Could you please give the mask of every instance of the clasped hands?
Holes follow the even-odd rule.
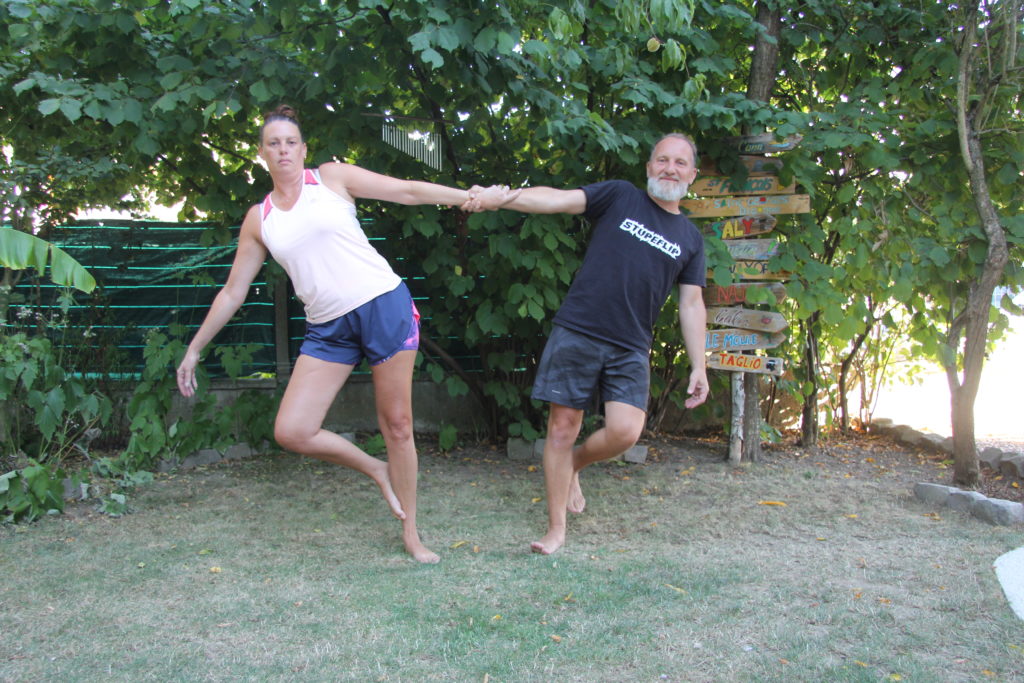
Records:
[[[507,185],[493,185],[487,188],[475,185],[468,190],[469,199],[459,208],[467,212],[481,212],[487,210],[496,210],[515,199],[520,194],[521,189],[511,190]]]

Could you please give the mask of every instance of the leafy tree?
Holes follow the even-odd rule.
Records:
[[[0,46],[0,138],[11,164],[40,168],[43,177],[67,184],[69,204],[126,202],[139,211],[143,201],[184,202],[180,218],[213,218],[221,240],[268,188],[266,173],[254,162],[258,112],[285,100],[300,109],[315,164],[335,157],[394,175],[462,185],[494,182],[569,187],[614,176],[641,182],[648,147],[662,131],[693,131],[703,151],[741,176],[725,138],[743,132],[802,133],[805,142],[787,157],[785,171],[812,196],[813,214],[781,223],[786,242],[774,265],[800,275],[790,288],[794,338],[786,349],[796,370],[805,442],[815,444],[822,407],[847,415],[834,389],[873,348],[879,326],[904,325],[918,355],[940,356],[939,351],[954,322],[989,235],[971,212],[956,130],[958,54],[981,54],[957,38],[946,3],[785,0],[718,3],[594,0],[518,1],[489,5],[418,0],[223,0],[9,0],[0,7],[0,22],[7,34]],[[455,210],[367,205],[386,255],[431,303],[424,338],[429,372],[489,408],[493,432],[531,433],[541,419],[526,390],[550,320],[578,264],[589,227],[573,217],[499,213],[466,217]],[[978,79],[961,118],[976,126],[995,207],[1010,249],[1019,248],[1019,130],[1019,104],[1010,93],[1017,74],[1012,11],[982,6],[976,25],[980,47],[1008,46],[991,99]],[[686,369],[676,322],[668,318],[658,327],[655,345],[655,409],[667,408]],[[433,170],[381,141],[382,124],[436,134],[443,150],[443,168]],[[773,46],[778,50],[775,87],[747,99],[754,63]],[[757,18],[759,11],[778,16],[778,34]],[[454,339],[481,353],[475,367]],[[1021,283],[1014,264],[1003,282]],[[61,173],[79,162],[83,173]]]

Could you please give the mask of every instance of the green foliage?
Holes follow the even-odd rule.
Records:
[[[363,451],[370,455],[378,455],[384,453],[386,450],[386,445],[382,434],[376,432],[360,444]]]
[[[12,522],[30,522],[44,515],[63,512],[64,505],[62,480],[64,475],[63,469],[48,467],[32,461],[27,467],[0,475],[0,521],[7,523]]]
[[[441,452],[448,452],[455,446],[458,440],[458,432],[456,427],[451,424],[446,424],[441,427],[438,436],[438,447]]]
[[[231,407],[218,408],[216,397],[209,389],[209,379],[199,366],[197,370],[199,388],[186,416],[182,416],[174,404],[178,392],[174,370],[185,350],[185,344],[179,339],[173,339],[161,332],[152,329],[147,335],[144,355],[146,366],[127,405],[130,439],[121,457],[121,468],[127,471],[154,469],[160,460],[176,461],[202,448],[222,449],[239,441],[257,445],[272,436],[274,398],[262,396],[254,392],[241,395]],[[254,345],[235,347],[216,347],[214,352],[221,356],[222,364],[234,376],[251,355]]]
[[[72,453],[89,430],[105,426],[111,417],[111,402],[107,397],[92,389],[87,381],[66,371],[61,365],[50,340],[43,336],[30,336],[23,332],[0,336],[0,440],[4,445],[5,455],[22,454],[52,467],[60,467],[68,455]]]
[[[700,149],[727,171],[741,173],[726,138],[743,132],[801,133],[802,146],[785,156],[784,175],[812,196],[812,214],[779,222],[784,244],[774,264],[797,273],[786,308],[792,338],[777,352],[789,359],[802,394],[814,401],[816,387],[832,385],[850,357],[869,353],[879,334],[858,348],[865,329],[901,329],[907,344],[896,356],[950,359],[958,354],[950,325],[962,315],[988,247],[962,167],[953,106],[965,7],[934,3],[779,2],[778,79],[770,103],[745,99],[753,40],[765,30],[754,20],[755,3],[642,2],[447,4],[420,0],[263,3],[229,0],[197,13],[198,3],[12,0],[0,6],[5,39],[0,45],[0,141],[25,180],[8,183],[25,191],[21,230],[50,205],[64,211],[93,202],[138,209],[144,199],[183,204],[181,218],[205,217],[230,226],[268,189],[266,172],[253,161],[257,113],[284,100],[302,112],[313,163],[342,158],[391,175],[465,186],[476,182],[569,187],[618,176],[641,184],[648,147],[669,129],[695,132]],[[369,205],[359,209],[376,217],[385,255],[431,304],[424,317],[426,372],[490,413],[493,433],[529,436],[543,426],[542,408],[529,400],[529,385],[553,316],[581,259],[589,228],[580,218],[500,213],[470,216],[430,207]],[[1023,283],[1019,82],[1016,55],[1010,55],[988,109],[983,140],[987,177],[1012,253],[1002,282],[1018,292]],[[652,393],[657,410],[677,402],[686,367],[674,314],[659,320],[653,356]],[[380,141],[382,114],[400,125],[440,134],[445,167],[436,172]],[[136,452],[168,448],[170,426],[142,418],[168,406],[139,395],[135,403]],[[995,4],[978,40],[987,45],[1020,31],[1014,3]],[[993,309],[990,331],[995,339],[1015,310],[1005,304]],[[726,277],[726,263],[712,243],[708,258],[716,280]],[[478,366],[461,360],[479,354]]]
[[[14,270],[34,269],[41,275],[46,267],[50,265],[52,281],[59,285],[73,287],[87,293],[91,292],[95,287],[95,280],[87,270],[61,249],[33,235],[0,226],[0,266]]]

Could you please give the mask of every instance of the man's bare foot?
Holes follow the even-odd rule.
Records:
[[[579,478],[579,472],[574,472],[570,485],[567,506],[567,511],[577,514],[581,513],[585,510],[586,501],[581,489]]]
[[[561,530],[556,531],[550,530],[541,540],[532,542],[530,547],[532,552],[547,555],[553,554],[564,544],[565,536],[565,532]]]
[[[440,561],[440,557],[435,553],[431,551],[423,545],[417,534],[414,532],[410,535],[402,535],[406,550],[413,558],[416,562],[427,564],[435,564]]]
[[[406,515],[391,485],[386,463],[381,461],[381,465],[377,472],[373,473],[371,476],[377,483],[385,500],[391,509],[392,513],[397,519],[406,520]]]

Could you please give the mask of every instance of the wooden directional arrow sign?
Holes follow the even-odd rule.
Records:
[[[711,324],[720,325],[767,332],[779,332],[787,327],[787,323],[782,314],[776,312],[755,310],[733,307],[713,307],[707,309],[707,321]]]
[[[704,226],[706,231],[713,232],[723,239],[729,239],[747,237],[771,232],[777,224],[776,216],[769,214],[756,214],[725,219],[708,223]]]
[[[707,361],[707,367],[714,369],[743,372],[749,372],[782,376],[784,369],[784,359],[762,356],[733,353],[722,351],[717,351],[710,354]]]
[[[810,213],[809,195],[757,195],[759,196],[726,197],[702,199],[682,200],[680,205],[690,218],[725,216],[741,216],[758,213],[779,214]]]
[[[738,240],[725,240],[724,243],[733,259],[739,261],[746,260],[761,261],[768,260],[778,252],[778,244],[777,240],[771,239],[740,239]]]
[[[706,305],[729,305],[747,302],[749,293],[755,290],[768,291],[775,299],[776,303],[780,303],[785,297],[786,293],[785,286],[780,283],[761,284],[757,283],[741,283],[725,286],[720,286],[709,284],[703,291],[703,297]]]
[[[776,175],[783,166],[783,161],[777,158],[758,156],[738,156],[737,161],[744,166],[750,175]],[[729,174],[719,169],[715,161],[708,157],[704,157],[701,161],[700,172],[701,176],[708,175],[720,176]]]
[[[746,350],[774,348],[786,339],[783,333],[765,333],[751,330],[733,329],[711,329],[706,332],[706,341],[705,345],[707,351],[722,350]]]
[[[798,135],[789,136],[782,140],[777,140],[773,134],[765,134],[761,135],[733,137],[725,141],[734,146],[740,154],[760,154],[790,150],[796,147],[803,138]]]
[[[770,271],[767,261],[740,260],[734,262],[729,269],[733,280],[788,280],[792,278],[792,273],[788,271]]]
[[[783,187],[775,176],[750,176],[740,183],[735,183],[728,177],[716,176],[718,177],[702,177],[695,181],[690,187],[691,192],[698,196],[749,195],[791,194],[795,192],[795,182]]]

